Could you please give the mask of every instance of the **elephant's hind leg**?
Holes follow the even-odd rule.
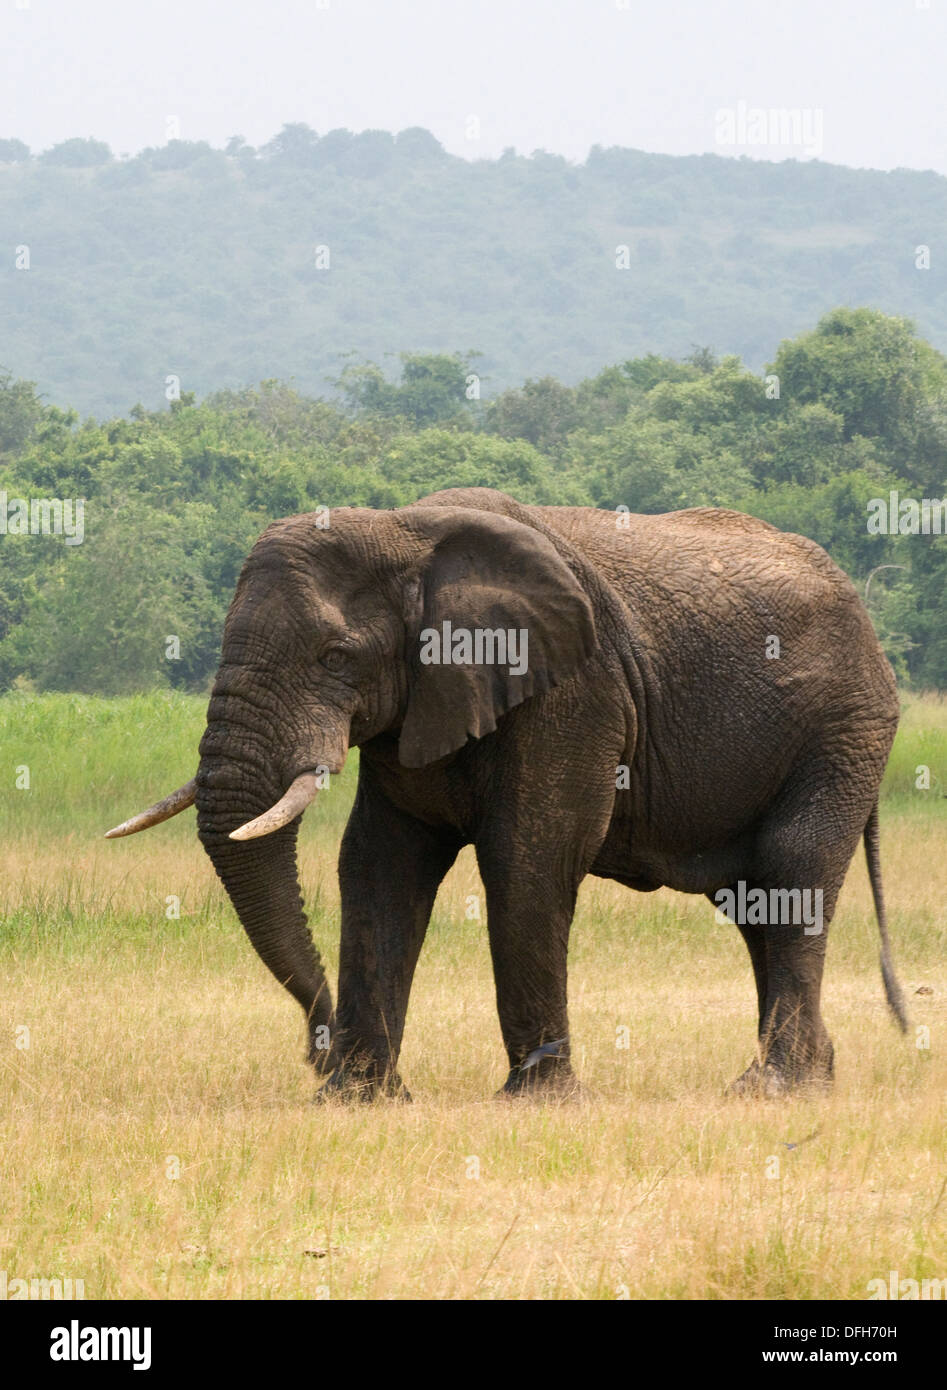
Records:
[[[833,1048],[821,1015],[820,999],[828,930],[847,867],[858,844],[872,804],[873,786],[853,784],[851,770],[824,756],[809,762],[786,788],[758,833],[752,869],[742,887],[746,919],[739,924],[753,961],[759,1005],[759,1059],[733,1085],[734,1092],[774,1094],[801,1085],[830,1083],[833,1073]]]
[[[774,920],[762,925],[739,924],[754,963],[759,1005],[758,1058],[729,1088],[731,1094],[775,1096],[801,1086],[828,1085],[833,1077],[834,1049],[821,1015],[820,998],[829,916],[824,909],[818,934],[805,935],[810,928],[799,922]],[[768,901],[773,901],[773,886],[757,884],[747,888],[748,897],[754,888],[764,888]],[[800,894],[814,894],[816,890],[802,888]]]
[[[803,981],[798,967],[799,941],[793,942],[788,933],[803,931],[802,925],[767,924],[739,920],[735,921],[747,947],[753,969],[758,1003],[758,1058],[728,1087],[728,1094],[773,1096],[818,1078],[831,1079],[832,1045],[822,1023],[815,977],[816,962],[810,958],[808,978]],[[727,886],[732,902],[758,903],[758,891],[763,890],[769,905],[770,893],[760,882],[741,882]],[[779,969],[781,951],[784,955],[789,942],[790,973]],[[770,956],[772,961],[774,988],[770,989]],[[779,988],[774,987],[777,975],[782,979]],[[717,905],[717,894],[707,895]],[[821,964],[816,972],[821,981]]]

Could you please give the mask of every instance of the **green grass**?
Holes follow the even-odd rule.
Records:
[[[915,809],[925,816],[947,814],[947,697],[940,695],[902,696],[902,713],[898,732],[882,785],[883,802],[897,804],[900,810]],[[918,788],[917,781],[930,781],[927,789]]]

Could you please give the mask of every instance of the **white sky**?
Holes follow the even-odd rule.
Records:
[[[0,0],[0,136],[19,136],[36,151],[73,135],[95,136],[122,153],[165,142],[169,116],[179,119],[181,137],[221,144],[235,132],[261,144],[289,121],[304,121],[317,130],[428,127],[453,154],[494,158],[510,144],[523,154],[541,148],[581,160],[595,142],[676,154],[711,152],[778,158],[805,153],[794,149],[722,148],[715,142],[715,112],[738,105],[820,112],[823,160],[857,166],[947,170],[947,0],[534,0],[152,0]],[[479,116],[480,139],[466,139],[466,121]]]

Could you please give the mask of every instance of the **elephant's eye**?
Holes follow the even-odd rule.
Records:
[[[341,671],[345,666],[347,662],[347,653],[344,647],[337,646],[328,648],[321,656],[321,664],[329,671],[335,673]]]

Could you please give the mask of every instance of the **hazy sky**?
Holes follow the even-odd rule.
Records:
[[[399,129],[426,126],[455,154],[492,158],[509,145],[526,154],[539,147],[582,160],[592,144],[616,144],[676,154],[712,151],[776,159],[815,152],[827,161],[886,169],[900,166],[947,171],[947,0],[580,0],[167,0],[0,0],[0,136],[18,136],[36,151],[76,134],[106,140],[118,154],[165,142],[170,117],[179,121],[181,137],[221,144],[235,132],[261,144],[288,121],[304,121],[321,133],[332,127]],[[761,124],[754,107],[799,112],[796,125]],[[796,144],[757,144],[761,131]]]

